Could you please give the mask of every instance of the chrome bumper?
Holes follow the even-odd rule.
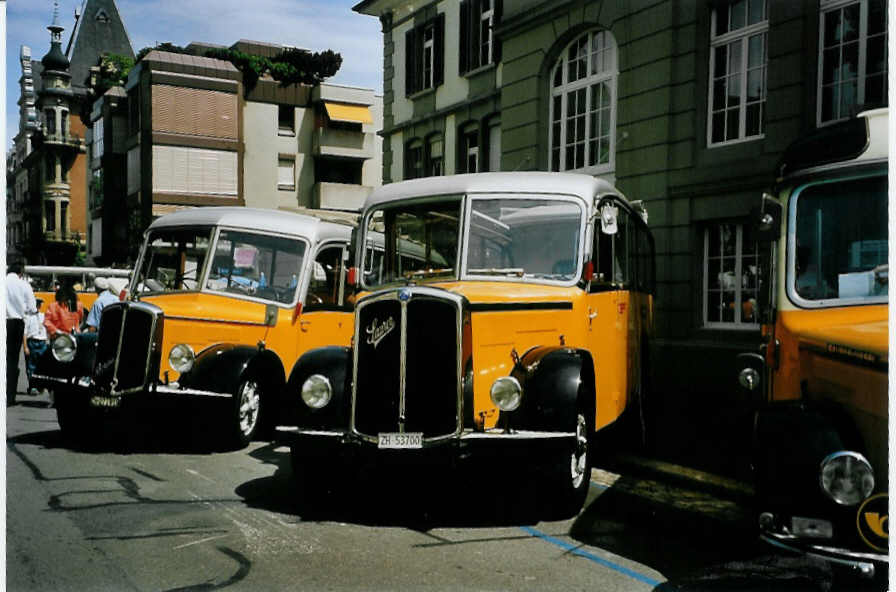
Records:
[[[760,535],[761,540],[773,546],[795,553],[820,559],[835,564],[851,568],[864,578],[874,578],[878,566],[888,566],[890,557],[886,554],[859,552],[841,548],[809,543],[793,535],[770,531],[762,531]]]
[[[466,429],[458,436],[443,438],[433,441],[433,445],[442,443],[446,441],[519,441],[575,439],[575,432],[552,432],[521,430],[516,430],[509,432],[499,428],[495,428],[483,432]],[[366,437],[346,431],[308,430],[296,427],[278,426],[276,430],[277,434],[286,438],[301,436],[366,441]]]

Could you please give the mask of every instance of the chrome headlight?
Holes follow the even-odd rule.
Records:
[[[326,406],[330,402],[332,395],[332,390],[330,382],[325,376],[318,374],[313,374],[302,384],[301,395],[302,399],[309,408],[314,409],[320,409]]]
[[[71,362],[75,357],[77,349],[77,341],[73,335],[66,333],[59,333],[53,340],[51,345],[53,357],[60,362]]]
[[[177,344],[170,351],[168,360],[171,367],[176,371],[180,373],[185,373],[192,369],[195,359],[195,355],[193,350],[188,344]]]
[[[869,496],[874,488],[875,482],[872,468],[869,462],[859,453],[848,451],[839,451],[830,455],[823,460],[820,467],[820,483],[823,490],[832,500],[841,505],[856,505]]]
[[[493,403],[502,411],[512,411],[518,408],[521,402],[522,390],[520,384],[514,377],[507,376],[498,378],[493,384],[490,390],[490,396]]]

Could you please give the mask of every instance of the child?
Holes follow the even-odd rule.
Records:
[[[42,304],[42,298],[36,297],[37,310],[28,312],[25,316],[24,325],[24,351],[26,359],[26,372],[30,386],[30,381],[39,359],[44,354],[48,348],[48,337],[46,329],[44,325],[44,314],[39,311]],[[40,394],[36,388],[32,387],[29,390],[29,394],[33,396]]]

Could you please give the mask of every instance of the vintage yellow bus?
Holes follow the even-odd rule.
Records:
[[[300,494],[316,494],[361,462],[395,459],[424,462],[489,456],[494,463],[506,464],[514,457],[533,468],[557,515],[573,515],[582,507],[590,478],[593,434],[618,421],[627,407],[636,416],[644,409],[649,343],[653,330],[654,247],[643,207],[629,201],[608,182],[585,175],[550,173],[482,173],[406,181],[378,188],[367,200],[355,238],[353,276],[357,286],[353,347],[331,347],[308,352],[299,361],[288,383],[296,403],[278,431],[289,442]]]
[[[188,401],[203,401],[217,407],[221,434],[236,445],[246,445],[273,416],[287,376],[297,359],[307,350],[330,344],[349,344],[352,328],[351,308],[345,304],[344,266],[352,225],[299,214],[247,208],[196,208],[165,215],[150,225],[124,301],[105,306],[97,337],[61,335],[52,342],[52,366],[42,374],[55,382],[57,415],[62,431],[79,438],[93,434],[104,424],[148,406],[169,405],[186,413]]]
[[[124,268],[110,268],[88,267],[27,265],[25,269],[25,275],[36,295],[44,301],[40,312],[46,312],[46,308],[55,298],[56,285],[64,281],[70,282],[75,289],[79,300],[84,305],[85,310],[89,310],[97,296],[93,283],[95,279],[101,277],[111,280],[111,284],[115,287],[114,292],[118,293],[128,284],[131,270]]]
[[[760,354],[743,354],[739,382],[757,404],[753,455],[761,536],[772,544],[853,568],[864,576],[885,575],[888,558],[888,239],[887,110],[863,112],[859,117],[821,129],[791,146],[781,158],[780,176],[772,193],[764,195],[759,229],[764,253],[761,310],[765,340]]]

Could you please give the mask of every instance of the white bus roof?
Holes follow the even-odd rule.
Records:
[[[257,231],[300,236],[315,242],[331,239],[350,239],[352,225],[321,220],[312,216],[268,209],[237,207],[199,207],[179,211],[160,217],[150,225],[149,230],[188,226],[222,226]]]
[[[547,195],[574,195],[586,200],[589,209],[593,206],[592,199],[595,195],[612,194],[625,198],[613,185],[605,180],[584,174],[544,172],[493,172],[432,177],[403,181],[385,185],[374,190],[365,202],[365,210],[371,207],[397,200],[429,196],[446,195],[458,195],[472,193],[519,193]]]

